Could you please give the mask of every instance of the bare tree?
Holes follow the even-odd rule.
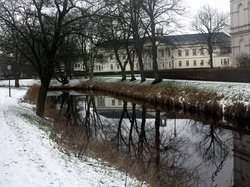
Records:
[[[132,35],[134,46],[135,51],[139,65],[141,78],[141,82],[144,82],[146,79],[144,70],[143,57],[143,46],[145,42],[146,32],[144,28],[143,30],[143,24],[142,24],[145,20],[145,16],[143,12],[142,6],[143,0],[129,0],[125,7],[127,8],[125,9],[128,14],[130,26],[131,26]],[[144,23],[145,25],[147,24],[145,23]]]
[[[221,44],[219,36],[218,38],[219,33],[225,30],[229,25],[229,17],[228,15],[218,11],[217,9],[214,9],[207,5],[208,6],[203,6],[194,19],[192,26],[194,30],[201,34],[204,39],[205,43],[205,47],[208,51],[210,60],[209,59],[210,67],[213,68],[213,56],[214,50]]]
[[[89,5],[87,1],[80,3],[76,0],[0,0],[0,22],[6,26],[7,30],[14,30],[17,34],[17,39],[22,41],[18,49],[33,66],[39,75],[41,82],[37,103],[36,112],[38,116],[44,116],[44,106],[47,92],[57,61],[57,55],[60,47],[63,43],[65,37],[71,34],[76,29],[77,23],[79,20],[88,18],[91,5]]]
[[[157,51],[157,35],[160,33],[156,33],[156,27],[158,27],[162,29],[162,33],[160,34],[163,34],[163,30],[164,26],[168,31],[169,32],[171,32],[170,25],[178,25],[178,23],[176,19],[175,19],[178,15],[182,15],[183,14],[185,9],[183,8],[181,0],[144,0],[143,3],[142,7],[150,21],[149,24],[151,26],[146,25],[144,29],[148,29],[148,35],[150,39],[151,43],[151,48],[153,67],[154,75],[155,79],[153,83],[157,83],[161,81],[163,81],[162,80],[159,75],[158,68]]]

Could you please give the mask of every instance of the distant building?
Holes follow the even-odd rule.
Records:
[[[159,35],[157,38],[157,43],[158,49],[157,53],[158,57],[158,65],[159,69],[173,69],[196,68],[210,68],[209,59],[209,55],[206,49],[205,38],[200,34],[188,34],[186,35],[163,36]],[[231,60],[231,40],[230,36],[224,33],[218,33],[217,39],[218,45],[214,52],[213,57],[213,61],[214,67],[229,67],[232,65]],[[119,63],[118,65],[112,48],[105,48],[100,49],[99,56],[103,57],[98,59],[95,64],[95,72],[105,72],[120,71]],[[151,70],[153,69],[151,49],[151,42],[145,42],[143,53],[143,58],[144,66],[145,70]],[[120,57],[124,62],[127,57],[124,49],[120,49]],[[134,66],[135,70],[139,70],[139,66],[135,55]],[[127,65],[127,71],[129,71],[129,65]]]
[[[250,54],[250,1],[248,0],[232,0],[230,1],[231,5],[231,26],[232,46],[232,62],[235,67],[237,65],[236,58],[240,55],[246,53],[246,54]]]

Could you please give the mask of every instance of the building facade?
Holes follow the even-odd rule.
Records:
[[[157,39],[157,53],[158,67],[160,70],[169,69],[202,68],[210,68],[209,59],[209,54],[208,54],[203,36],[199,34],[188,34],[186,35],[164,36],[159,36]],[[228,67],[232,66],[231,59],[231,37],[224,33],[219,33],[218,37],[221,41],[220,42],[221,45],[214,50],[213,57],[213,63],[214,67]],[[101,52],[102,59],[95,63],[95,72],[110,72],[114,71],[116,72],[120,71],[120,68],[113,53],[112,49],[101,49],[100,54]],[[149,41],[144,44],[143,55],[144,70],[151,70],[153,69],[151,49],[151,45]],[[120,60],[125,61],[127,57],[126,56],[125,50],[121,49],[120,52]],[[139,70],[139,64],[135,55],[134,66],[134,70]],[[125,70],[129,71],[130,69],[128,64]]]
[[[232,46],[232,62],[234,66],[237,66],[237,57],[242,54],[250,54],[250,0],[231,0],[230,2],[231,22],[231,26]]]

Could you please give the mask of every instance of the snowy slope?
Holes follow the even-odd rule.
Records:
[[[36,126],[27,121],[20,115],[23,113],[35,116],[30,105],[23,103],[19,103],[18,99],[24,95],[27,89],[12,89],[12,97],[8,97],[8,88],[0,88],[0,143],[0,186],[3,187],[30,187],[37,186],[35,187],[60,186],[71,187],[114,186],[142,186],[142,183],[135,179],[129,177],[125,174],[113,168],[106,166],[100,161],[93,159],[87,157],[81,160],[72,156],[68,156],[58,150],[56,144],[50,140],[47,134]]]

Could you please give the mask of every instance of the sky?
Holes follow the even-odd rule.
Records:
[[[225,12],[229,12],[230,10],[230,0],[185,0],[188,6],[189,6],[191,10],[190,14],[191,12],[195,14],[199,8],[205,5],[210,5],[210,6],[223,11]]]
[[[182,29],[181,34],[195,33],[196,32],[191,29],[191,23],[197,13],[198,10],[202,7],[206,5],[208,5],[219,10],[219,12],[229,13],[230,11],[230,0],[183,0],[183,4],[185,4],[187,13],[186,14],[183,18],[182,16],[180,21],[181,23],[181,24],[185,26],[185,29]]]

